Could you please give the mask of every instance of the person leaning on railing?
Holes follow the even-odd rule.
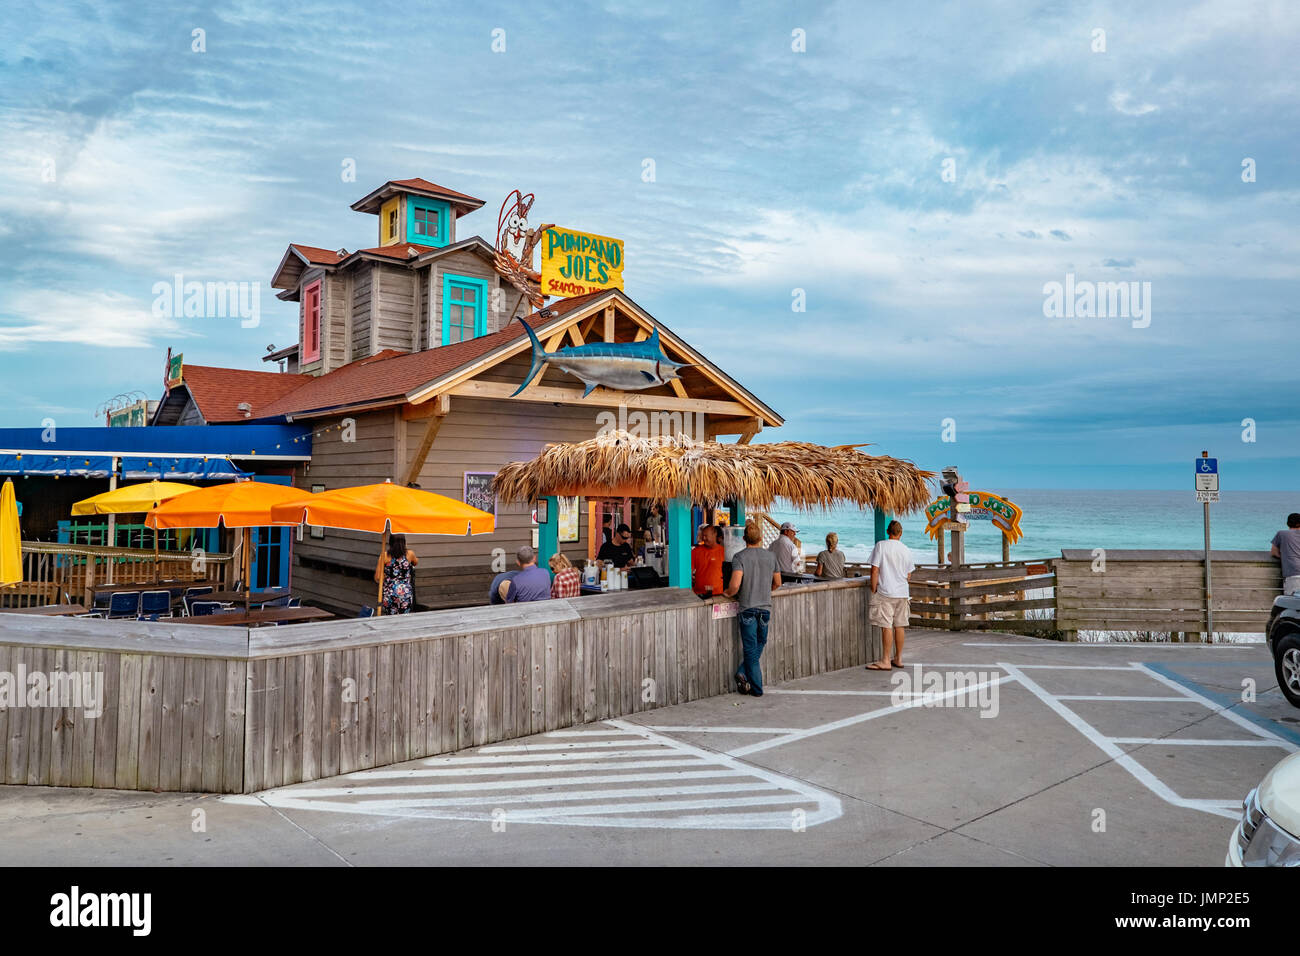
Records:
[[[818,554],[815,572],[816,576],[829,579],[839,579],[844,577],[845,569],[845,554],[838,549],[838,536],[834,531],[826,535],[826,549]]]
[[[762,546],[762,530],[756,521],[746,521],[744,536],[746,547],[733,555],[731,577],[724,595],[737,598],[739,606],[738,621],[743,654],[741,665],[735,676],[739,693],[762,697],[761,656],[766,643],[771,613],[772,590],[781,586],[782,581],[775,554]]]
[[[1271,555],[1280,560],[1283,579],[1283,594],[1290,595],[1300,592],[1300,513],[1290,513],[1287,519],[1287,528],[1278,532],[1271,541]]]

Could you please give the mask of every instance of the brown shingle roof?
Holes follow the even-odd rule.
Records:
[[[439,193],[448,196],[461,199],[482,205],[483,200],[468,195],[433,183],[422,178],[417,177],[412,179],[390,181],[395,185],[407,188]]]
[[[296,376],[308,379],[302,385],[261,410],[262,415],[291,415],[350,406],[402,400],[407,393],[454,371],[522,337],[525,333],[518,322],[512,322],[505,329],[463,342],[411,353],[387,351],[354,362],[321,376]],[[550,314],[544,319],[535,313],[526,320],[535,329],[605,293],[602,291],[561,300],[549,306]]]
[[[447,200],[460,209],[462,214],[475,210],[483,206],[483,200],[439,185],[418,177],[401,180],[389,180],[350,206],[353,210],[370,213],[378,213],[383,202],[389,197],[399,192],[416,193]]]
[[[424,252],[432,251],[435,247],[431,247],[407,242],[395,243],[385,246],[361,249],[357,252],[402,260],[406,260]],[[412,248],[416,251],[411,252]]]
[[[300,252],[310,263],[315,264],[333,265],[343,260],[346,256],[341,254],[336,250],[330,250],[298,243],[294,243],[290,246]]]
[[[309,375],[200,366],[186,364],[183,369],[183,381],[204,419],[209,424],[241,422],[247,418],[237,406],[246,401],[251,407],[251,419],[266,416],[266,407],[311,380]]]

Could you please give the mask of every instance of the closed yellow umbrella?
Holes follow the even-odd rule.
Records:
[[[122,486],[77,502],[73,506],[71,512],[73,516],[104,514],[139,513],[148,512],[161,503],[179,495],[198,490],[198,486],[182,483],[153,480],[148,482]]]
[[[16,499],[12,481],[7,479],[0,491],[0,585],[16,584],[23,580],[23,574],[21,548],[21,537]]]

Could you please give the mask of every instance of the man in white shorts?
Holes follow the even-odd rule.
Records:
[[[869,560],[871,567],[870,585],[872,593],[870,601],[869,620],[870,624],[881,628],[883,649],[882,658],[867,665],[867,669],[885,671],[902,667],[901,657],[904,641],[904,630],[909,621],[910,605],[909,577],[915,567],[909,548],[901,542],[902,526],[898,520],[892,520],[887,527],[888,540],[876,542]]]

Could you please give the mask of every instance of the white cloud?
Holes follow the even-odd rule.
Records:
[[[1131,92],[1116,90],[1109,95],[1109,103],[1115,110],[1126,115],[1139,116],[1157,111],[1159,107],[1150,103],[1134,104]]]
[[[152,345],[156,337],[185,335],[174,319],[153,316],[150,306],[125,295],[113,292],[87,292],[75,293],[44,290],[25,290],[7,297],[2,312],[8,319],[0,319],[0,348],[16,350],[38,343],[84,344],[105,348],[146,347]]]

